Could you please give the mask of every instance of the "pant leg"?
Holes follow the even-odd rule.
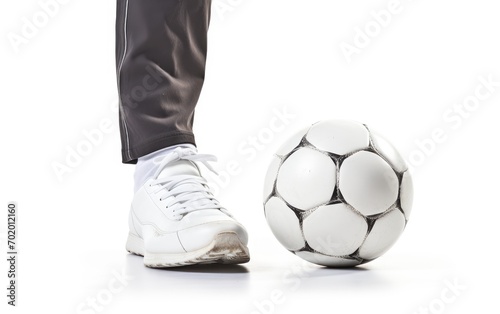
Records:
[[[119,114],[122,149],[122,162],[127,163],[136,163],[139,157],[169,146],[184,143],[196,144],[192,129],[195,107],[199,98],[204,80],[207,49],[207,33],[209,25],[211,0],[118,0],[117,5],[116,34],[116,61],[120,108]]]

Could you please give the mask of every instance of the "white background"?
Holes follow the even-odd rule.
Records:
[[[431,308],[430,313],[490,313],[499,312],[497,259],[499,211],[498,195],[500,167],[498,161],[499,113],[500,86],[460,119],[462,123],[446,121],[443,115],[473,97],[482,77],[500,81],[500,3],[492,0],[457,1],[401,0],[399,10],[378,33],[371,12],[388,9],[389,1],[273,0],[219,0],[232,8],[223,14],[213,9],[206,83],[197,112],[195,131],[201,152],[218,154],[221,170],[231,161],[239,163],[242,173],[231,177],[229,186],[221,189],[220,198],[250,230],[251,263],[235,267],[199,267],[169,270],[154,270],[143,267],[141,258],[126,254],[127,216],[132,194],[133,166],[121,164],[117,122],[114,59],[115,1],[70,0],[16,51],[8,37],[20,33],[26,20],[43,11],[36,0],[13,1],[1,0],[1,82],[1,220],[0,308],[2,313],[79,313],[94,313],[88,305],[94,297],[101,313],[157,312],[260,313],[305,313],[312,310],[345,313],[422,313],[419,308]],[[305,263],[282,248],[269,231],[263,215],[261,193],[266,167],[278,145],[299,128],[329,117],[358,120],[387,135],[413,165],[416,195],[412,216],[403,237],[387,254],[375,261],[352,270],[326,269]],[[7,266],[5,262],[6,206],[12,200],[19,202],[19,306],[14,310],[6,305]],[[83,130],[93,130],[109,118],[114,130],[59,181],[52,167],[55,162],[64,163],[68,148],[74,148],[84,140]],[[254,157],[238,152],[238,147],[248,145],[248,137],[262,134],[275,114],[273,110],[286,110],[294,116]],[[343,42],[353,45],[357,30],[369,26],[372,31],[369,42],[348,61],[340,47]],[[430,138],[437,128],[446,139],[427,147],[426,156],[417,143]],[[447,287],[456,282],[461,288],[454,292]],[[115,279],[116,275],[127,277],[124,285]]]

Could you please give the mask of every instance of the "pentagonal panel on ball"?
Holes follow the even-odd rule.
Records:
[[[318,149],[339,155],[349,154],[358,150],[369,148],[369,132],[363,124],[351,121],[337,120],[326,120],[318,123],[312,126],[305,138]]]
[[[276,188],[281,197],[293,207],[303,210],[308,210],[328,202],[331,198],[336,185],[336,166],[333,160],[327,155],[310,148],[302,147],[296,151],[288,158],[284,161],[280,168],[277,179]]]
[[[324,254],[335,256],[342,256],[349,255],[355,252],[363,242],[367,232],[368,226],[364,218],[350,209],[346,204],[335,204],[333,205],[321,206],[303,220],[303,228],[304,236],[307,242],[314,250]]]
[[[311,252],[305,251],[302,251],[294,253],[303,259],[316,264],[325,266],[330,267],[335,267],[342,268],[347,267],[351,267],[361,264],[358,260],[347,258],[327,256],[322,254]]]
[[[365,151],[361,151],[351,156],[344,160],[340,168],[339,177],[339,189],[346,202],[352,206],[358,211],[366,216],[374,215],[382,213],[390,208],[397,200],[399,193],[399,180],[396,174],[390,165],[383,159],[375,153]]]
[[[281,164],[281,160],[278,156],[274,156],[268,168],[268,170],[265,177],[264,185],[263,200],[266,201],[273,191],[274,185],[278,172],[279,168]]]
[[[411,213],[413,202],[413,192],[414,194],[413,182],[412,177],[409,171],[406,171],[403,175],[402,181],[400,189],[400,195],[401,207],[404,213],[407,220],[409,219]]]
[[[372,142],[375,149],[380,155],[386,159],[389,164],[393,167],[395,171],[402,173],[408,169],[408,167],[405,161],[401,155],[393,145],[383,136],[376,131],[370,130],[370,134],[372,139]]]
[[[303,238],[299,220],[293,211],[280,199],[276,197],[272,197],[265,205],[265,209],[266,219],[273,233],[280,243],[286,248],[291,251],[298,250],[305,246],[305,242]]]
[[[405,226],[405,217],[398,208],[377,219],[373,227],[359,251],[359,255],[361,258],[371,260],[383,255],[389,248],[393,246],[404,230]]]

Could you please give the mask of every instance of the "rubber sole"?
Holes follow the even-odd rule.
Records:
[[[142,239],[132,234],[129,234],[126,246],[127,251],[136,255],[143,256],[145,266],[152,268],[164,268],[179,267],[198,264],[238,264],[247,263],[250,259],[249,251],[245,244],[241,242],[236,233],[231,232],[219,233],[208,246],[198,250],[190,252],[173,254],[154,254],[146,252],[144,248],[144,243]]]

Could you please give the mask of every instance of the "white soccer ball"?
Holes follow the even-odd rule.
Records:
[[[286,141],[277,152],[270,165],[266,176],[264,190],[264,208],[267,221],[274,235],[284,247],[301,258],[316,264],[333,267],[351,267],[374,260],[384,254],[397,240],[405,228],[411,211],[413,196],[412,180],[406,162],[392,145],[382,136],[360,123],[341,120],[330,120],[317,123],[299,132]]]

